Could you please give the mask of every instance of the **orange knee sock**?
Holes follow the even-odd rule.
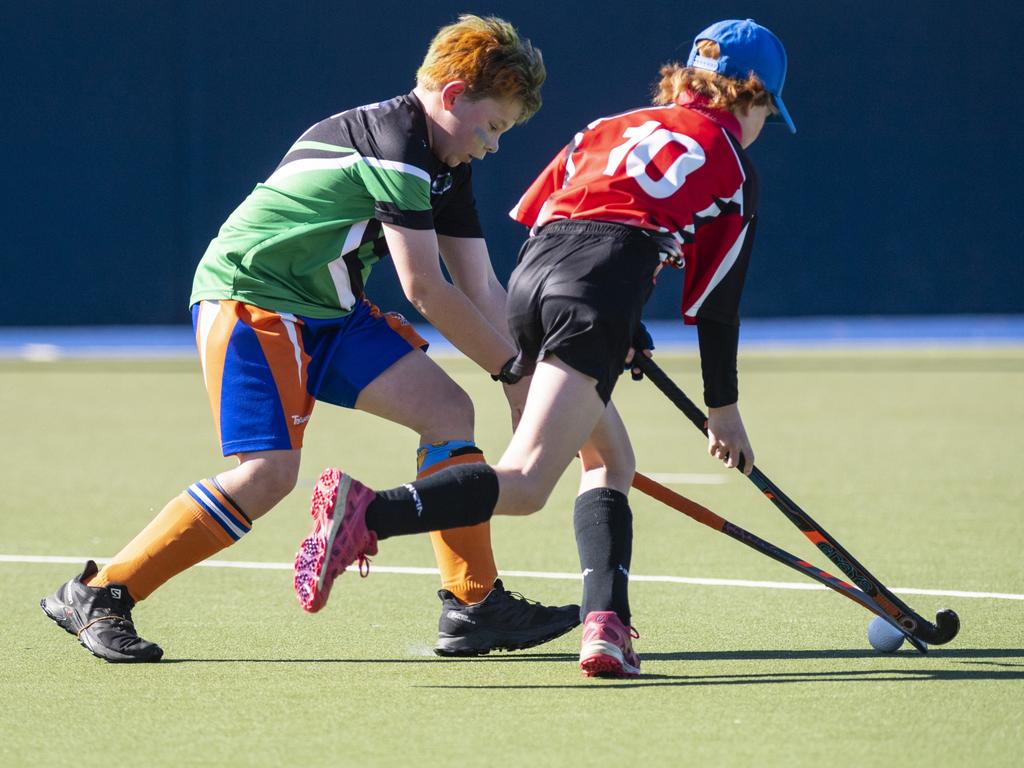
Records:
[[[92,586],[98,587],[122,583],[136,602],[144,599],[158,587],[174,576],[235,542],[251,528],[251,523],[240,509],[212,478],[195,483],[167,504],[162,512],[88,582]]]
[[[464,603],[475,603],[483,600],[492,588],[498,575],[491,546],[490,523],[486,522],[478,525],[431,532],[430,536],[441,577],[442,588],[451,592]],[[417,478],[425,477],[450,466],[484,461],[483,454],[477,450],[460,454],[452,455],[419,471]]]

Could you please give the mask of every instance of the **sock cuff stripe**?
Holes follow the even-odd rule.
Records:
[[[218,523],[235,542],[248,532],[248,527],[239,523],[214,495],[204,486],[200,483],[195,483],[187,489],[187,493],[200,507],[204,511]]]
[[[230,516],[235,524],[245,532],[251,530],[252,522],[235,502],[228,496],[212,477],[211,478],[198,483],[215,502],[219,503],[222,510]]]
[[[250,520],[216,482],[213,477],[195,484],[201,487],[223,513],[227,515],[237,526],[247,532],[252,524]]]
[[[453,457],[468,454],[475,454],[482,455],[482,452],[473,441],[461,440],[451,440],[438,443],[420,445],[417,451],[417,469],[419,473],[429,470]]]
[[[251,528],[252,521],[228,493],[224,489],[214,477],[207,479],[215,488],[221,499],[236,516],[241,518],[247,526]]]
[[[485,458],[482,451],[477,449],[472,452],[454,455],[420,469],[417,475],[417,480],[434,474],[450,467],[469,464],[485,463]]]

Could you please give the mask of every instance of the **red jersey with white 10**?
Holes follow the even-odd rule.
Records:
[[[593,121],[554,159],[528,189],[510,216],[532,229],[559,219],[610,221],[647,229],[664,244],[663,261],[685,270],[681,312],[689,325],[702,317],[732,324],[738,323],[738,307],[754,235],[758,192],[757,174],[739,143],[740,125],[731,114],[695,104],[645,108]]]

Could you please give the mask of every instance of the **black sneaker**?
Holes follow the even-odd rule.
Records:
[[[483,601],[470,605],[464,604],[447,590],[440,590],[437,595],[443,601],[435,653],[441,656],[474,656],[487,654],[492,650],[519,650],[536,646],[565,634],[580,623],[580,607],[576,605],[549,607],[524,598],[521,594],[507,591],[499,578]]]
[[[98,572],[96,562],[89,560],[81,574],[63,585],[54,594],[40,600],[40,605],[47,616],[67,632],[76,636],[81,644],[94,655],[110,662],[158,662],[164,653],[160,647],[139,637],[131,620],[131,609],[134,603],[124,586],[91,587],[83,583]]]

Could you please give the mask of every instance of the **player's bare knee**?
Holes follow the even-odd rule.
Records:
[[[251,462],[250,468],[252,481],[259,489],[262,496],[271,504],[275,504],[284,498],[295,488],[298,478],[299,462],[286,454],[278,457],[262,457]]]
[[[464,390],[453,383],[452,387],[446,389],[424,416],[424,423],[420,432],[424,435],[439,435],[441,440],[452,434],[461,434],[472,435],[475,423],[475,412],[471,398]]]
[[[608,486],[616,488],[629,488],[636,472],[636,464],[635,457],[631,454],[627,457],[623,457],[614,464],[606,467]]]
[[[528,484],[517,484],[506,491],[505,487],[501,487],[500,503],[502,512],[509,515],[526,516],[541,510],[547,502],[550,492],[545,489],[533,487]]]
[[[588,487],[609,487],[619,489],[630,488],[636,469],[636,463],[633,454],[627,456],[620,456],[613,462],[584,465],[583,469],[584,475],[584,485]]]
[[[475,410],[472,400],[469,396],[461,387],[456,387],[457,392],[449,397],[446,410],[450,411],[449,418],[460,422],[472,428],[475,422]]]
[[[297,486],[299,468],[298,463],[281,463],[275,465],[271,480],[273,494],[281,499],[288,495]]]
[[[535,494],[529,496],[523,503],[522,510],[520,514],[525,515],[530,515],[542,510],[547,502],[549,494]]]

